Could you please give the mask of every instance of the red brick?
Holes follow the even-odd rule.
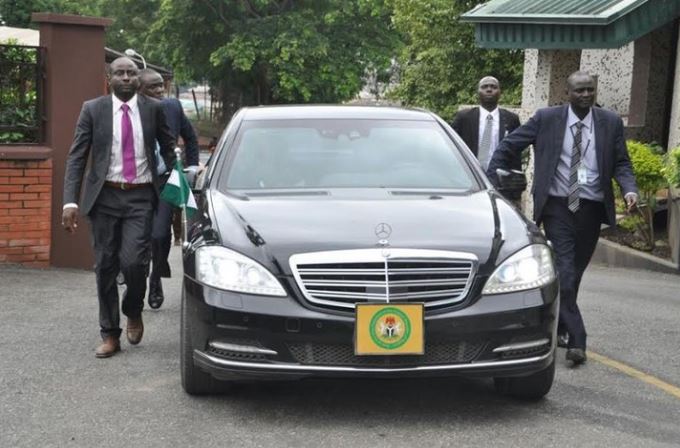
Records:
[[[45,160],[38,162],[38,168],[51,168],[53,167],[53,163],[51,159],[46,159],[48,160]]]
[[[51,192],[52,190],[52,186],[50,185],[34,184],[36,185],[30,185],[25,187],[25,191],[28,192]]]
[[[0,193],[0,201],[5,201],[9,200],[9,194],[7,193]]]
[[[11,216],[1,216],[0,219],[0,224],[6,224],[21,223],[26,221],[26,219],[21,217]]]
[[[0,254],[0,263],[6,262],[7,257],[8,256],[4,254]]]
[[[21,247],[32,246],[36,246],[40,243],[38,239],[12,239],[14,240],[10,240],[9,245],[11,247]]]
[[[18,184],[25,185],[36,184],[40,181],[38,177],[12,177],[11,179],[10,177],[8,184],[12,185],[13,184]]]
[[[0,160],[0,168],[12,168],[15,166],[13,162],[5,160]]]
[[[49,211],[46,213],[43,209],[39,208],[13,208],[8,210],[10,216],[39,216],[43,214],[48,215]]]
[[[9,209],[0,209],[0,217],[3,217],[8,215],[9,213]]]
[[[36,245],[34,246],[30,246],[24,247],[24,253],[35,253],[33,254],[49,253],[50,249],[50,245],[44,245],[40,246]]]
[[[4,169],[0,169],[0,176],[12,177],[16,177],[23,176],[24,174],[24,170],[22,169],[12,169],[2,168]]]
[[[9,199],[12,200],[37,200],[39,197],[38,193],[11,193]]]
[[[8,241],[5,239],[0,239],[0,248],[3,248],[8,246]]]
[[[23,247],[3,247],[1,248],[0,249],[0,254],[11,255],[19,254],[23,254]]]
[[[50,192],[36,193],[39,195],[39,199],[50,200],[51,202],[52,195],[51,190]]]
[[[49,208],[51,205],[51,201],[47,200],[30,200],[26,201],[26,199],[23,203],[24,208]]]
[[[8,262],[22,262],[20,263],[35,261],[36,259],[36,255],[34,254],[8,254],[7,259]]]
[[[8,183],[9,181],[9,177],[0,177],[0,185],[3,185]]]
[[[4,202],[0,202],[0,209],[14,209],[21,208],[23,204],[22,201],[2,201]]]
[[[50,169],[28,169],[24,170],[24,175],[27,176],[36,176],[40,177],[44,176],[49,177],[51,178],[52,174],[52,170]]]
[[[36,259],[38,260],[42,260],[49,261],[50,257],[50,252],[48,251],[45,253],[40,253],[36,254]]]
[[[10,228],[8,230],[12,232],[16,232],[20,231],[24,232],[46,230],[50,229],[50,221],[32,220],[26,222],[7,224]]]
[[[5,193],[18,192],[23,192],[25,188],[21,185],[0,185],[0,193],[5,192]]]
[[[10,226],[9,224],[0,224],[0,233],[2,233],[6,232],[11,231]]]
[[[41,176],[43,177],[39,177],[39,184],[44,184],[51,185],[52,183],[52,177],[50,176]]]

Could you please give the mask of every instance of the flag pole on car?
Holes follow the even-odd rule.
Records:
[[[175,165],[160,195],[161,199],[176,207],[181,208],[182,214],[182,233],[183,241],[187,242],[187,218],[190,218],[196,212],[197,208],[196,202],[183,169],[181,153],[181,149],[177,147],[175,150],[176,158]]]

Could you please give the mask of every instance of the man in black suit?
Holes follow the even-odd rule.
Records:
[[[521,124],[518,115],[498,107],[501,91],[499,81],[491,76],[486,76],[479,81],[478,88],[479,107],[459,111],[454,118],[452,125],[453,128],[465,142],[479,160],[485,170],[499,142],[508,134],[515,130]],[[521,170],[521,159],[518,155],[512,161],[510,168]]]
[[[586,72],[575,72],[568,77],[567,88],[570,104],[541,109],[525,124],[506,137],[499,145],[489,165],[487,173],[492,182],[497,185],[496,169],[507,169],[524,148],[534,144],[534,177],[533,182],[534,218],[537,224],[543,223],[545,234],[552,243],[555,252],[560,285],[560,309],[558,334],[568,334],[566,359],[576,366],[586,361],[586,331],[577,303],[577,294],[583,274],[590,260],[599,237],[601,224],[615,225],[615,210],[612,179],[617,180],[630,211],[636,206],[638,195],[634,174],[625,143],[623,122],[615,113],[593,106],[596,95],[595,80]]]
[[[198,170],[199,158],[199,151],[197,137],[191,124],[184,113],[180,102],[174,98],[163,98],[164,86],[163,79],[159,73],[151,69],[145,69],[140,72],[140,92],[147,96],[161,101],[170,130],[176,140],[181,135],[185,148],[184,154],[188,171],[194,173]],[[164,300],[161,277],[170,277],[171,273],[168,258],[172,242],[171,231],[174,208],[165,201],[160,201],[153,218],[152,241],[152,269],[149,279],[149,288],[148,303],[151,308],[156,309],[160,308]],[[169,177],[172,166],[168,167],[161,161],[158,171],[163,186]]]
[[[100,358],[110,357],[120,350],[120,330],[119,300],[116,279],[119,270],[123,274],[127,288],[123,296],[122,311],[128,317],[126,335],[130,344],[139,344],[143,334],[142,312],[145,294],[153,212],[158,200],[160,181],[155,169],[158,164],[156,152],[156,141],[160,142],[160,153],[168,167],[174,162],[174,140],[167,125],[161,103],[136,94],[139,83],[137,66],[128,58],[122,57],[113,61],[109,66],[108,81],[112,94],[84,102],[77,124],[74,139],[67,158],[64,185],[62,226],[71,233],[76,231],[78,220],[78,209],[90,219],[95,257],[95,269],[99,307],[100,330],[103,341],[94,354]],[[88,158],[92,164],[86,176],[82,201],[79,206],[79,197]]]

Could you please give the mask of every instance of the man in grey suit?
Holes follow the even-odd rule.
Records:
[[[158,200],[160,182],[155,169],[158,163],[155,153],[156,141],[160,143],[161,155],[168,167],[174,163],[174,139],[167,125],[162,105],[158,102],[136,94],[139,83],[137,66],[128,58],[122,57],[113,61],[109,66],[108,81],[112,94],[84,102],[77,124],[74,139],[67,158],[64,185],[62,226],[71,233],[77,230],[78,210],[90,219],[95,257],[95,269],[99,307],[100,330],[103,341],[94,354],[100,358],[110,357],[120,350],[120,326],[119,301],[116,278],[119,271],[123,273],[127,287],[123,297],[122,311],[128,318],[126,335],[130,344],[139,344],[143,334],[142,312],[146,287],[146,274],[148,267],[153,212]],[[82,202],[78,204],[87,160],[92,164],[85,178]]]
[[[566,358],[575,366],[586,362],[586,331],[577,303],[577,294],[583,274],[592,256],[599,236],[601,224],[615,225],[615,210],[612,179],[617,180],[629,209],[635,208],[638,197],[637,188],[625,141],[622,121],[615,113],[593,106],[596,97],[595,80],[586,72],[575,72],[568,77],[567,88],[570,104],[540,109],[528,122],[517,129],[500,143],[490,162],[487,173],[492,182],[498,187],[496,169],[510,169],[512,161],[529,145],[534,145],[534,175],[533,184],[534,218],[537,224],[543,224],[546,236],[552,243],[555,252],[560,285],[560,308],[558,334],[568,336]]]

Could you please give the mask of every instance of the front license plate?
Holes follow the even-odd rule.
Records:
[[[423,310],[424,306],[420,304],[357,304],[356,309],[355,336],[355,355],[403,355],[424,354]]]

